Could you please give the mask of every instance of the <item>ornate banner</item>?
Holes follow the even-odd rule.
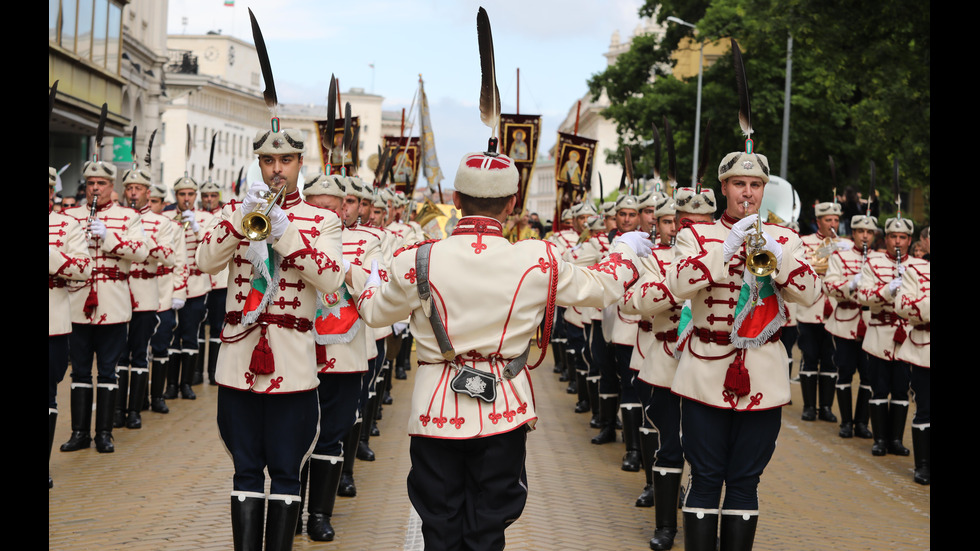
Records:
[[[383,148],[398,148],[393,161],[391,172],[389,176],[389,185],[393,184],[396,190],[404,193],[407,197],[411,197],[415,189],[421,157],[420,137],[403,138],[395,136],[384,136],[383,141]]]
[[[540,130],[540,115],[501,114],[500,119],[500,151],[514,161],[520,175],[520,183],[518,192],[517,211],[525,208],[528,189],[533,173],[537,152]]]
[[[558,139],[555,150],[556,160],[556,190],[557,194],[556,211],[553,220],[554,231],[559,231],[560,227],[561,213],[565,210],[588,196],[588,192],[591,186],[591,174],[597,140],[566,133],[558,132]]]
[[[332,132],[327,127],[327,120],[315,121],[318,131],[317,137],[320,149],[323,174],[340,174],[342,168],[346,167],[346,175],[356,175],[358,171],[358,145],[355,140],[351,147],[351,151],[342,151],[341,143],[343,139],[344,123],[343,119],[335,120],[335,127]],[[358,136],[359,117],[351,116],[351,127],[354,137]]]
[[[422,81],[420,75],[419,84],[420,106],[421,145],[422,157],[424,168],[424,173],[428,182],[430,194],[435,193],[440,183],[444,177],[438,162],[435,149],[433,130],[431,124],[427,99],[424,90]]]

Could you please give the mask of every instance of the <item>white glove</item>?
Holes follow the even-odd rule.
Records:
[[[900,279],[904,274],[906,270],[906,266],[900,264],[898,267],[898,274],[897,278]]]
[[[371,271],[366,281],[365,288],[377,286],[381,286],[381,281],[379,273],[379,268],[377,260],[372,260]]]
[[[185,300],[176,298],[172,298],[172,309],[174,310],[178,310],[182,308],[185,304]]]
[[[901,285],[901,278],[896,278],[891,280],[888,285],[888,289],[893,296],[897,294],[897,292]]]
[[[194,209],[188,209],[181,213],[184,220],[189,222],[189,228],[196,233],[199,231],[199,225],[195,217]]]
[[[618,235],[614,239],[614,243],[622,242],[631,248],[637,256],[642,258],[650,255],[653,245],[649,237],[649,233],[637,230]]]
[[[279,239],[285,232],[289,224],[289,218],[279,205],[274,205],[269,214],[270,222],[271,226],[270,231],[270,236],[274,239]]]
[[[99,219],[95,219],[90,222],[89,228],[89,234],[94,237],[102,239],[106,236],[106,227],[104,223]]]
[[[766,242],[762,249],[770,252],[776,257],[776,266],[781,265],[782,251],[782,246],[770,235],[764,231],[762,233],[766,241]]]
[[[862,277],[862,272],[858,272],[851,281],[849,285],[849,290],[853,291],[860,285]]]
[[[342,259],[342,261],[344,269],[345,274],[350,271],[351,264],[348,260],[344,259]]]
[[[404,333],[408,328],[409,324],[405,322],[397,322],[393,324],[393,330],[396,335],[400,335]]]
[[[836,243],[836,248],[840,251],[847,251],[853,249],[854,245],[852,241],[842,240]]]
[[[750,233],[750,229],[755,225],[758,215],[752,214],[735,223],[727,236],[723,246],[724,261],[727,263],[739,250],[746,237]]]
[[[259,192],[269,191],[269,187],[263,182],[259,181],[250,184],[248,191],[242,203],[243,212],[248,213],[253,211],[259,204],[264,202],[259,196]]]

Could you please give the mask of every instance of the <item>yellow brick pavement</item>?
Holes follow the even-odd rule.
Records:
[[[217,390],[206,383],[195,387],[198,400],[169,400],[171,414],[144,413],[142,430],[114,429],[116,453],[99,455],[94,448],[65,454],[57,449],[70,436],[68,377],[59,390],[60,413],[49,469],[56,485],[49,492],[49,548],[53,550],[231,550],[229,503],[233,466],[217,434],[215,418]],[[930,487],[912,483],[912,457],[872,457],[868,440],[838,438],[836,423],[800,421],[799,385],[793,385],[794,404],[785,408],[777,450],[760,484],[760,515],[755,550],[921,550],[930,548]],[[537,429],[529,435],[527,464],[530,494],[523,516],[507,530],[507,550],[644,550],[654,530],[653,510],[632,505],[643,486],[643,475],[620,470],[623,442],[599,446],[588,443],[596,431],[588,427],[588,414],[573,413],[574,399],[551,371],[550,356],[533,375],[540,420]],[[297,535],[294,550],[422,550],[418,519],[408,501],[405,480],[410,467],[405,422],[415,368],[407,381],[393,380],[393,404],[385,407],[379,425],[381,436],[370,439],[377,461],[355,463],[356,498],[338,498],[333,523],[338,535],[332,543],[316,543]],[[673,548],[684,549],[682,531]]]

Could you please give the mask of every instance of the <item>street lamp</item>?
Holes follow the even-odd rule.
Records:
[[[694,137],[694,150],[692,172],[692,186],[696,186],[697,173],[699,150],[699,140],[702,86],[703,66],[703,48],[704,44],[702,40],[700,43],[699,64],[698,81],[696,107],[696,123]],[[673,16],[667,16],[665,20],[689,27],[697,31],[697,26]]]

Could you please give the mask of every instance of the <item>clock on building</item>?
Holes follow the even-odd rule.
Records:
[[[204,56],[206,60],[213,61],[218,57],[219,53],[217,47],[211,46],[206,49]]]

